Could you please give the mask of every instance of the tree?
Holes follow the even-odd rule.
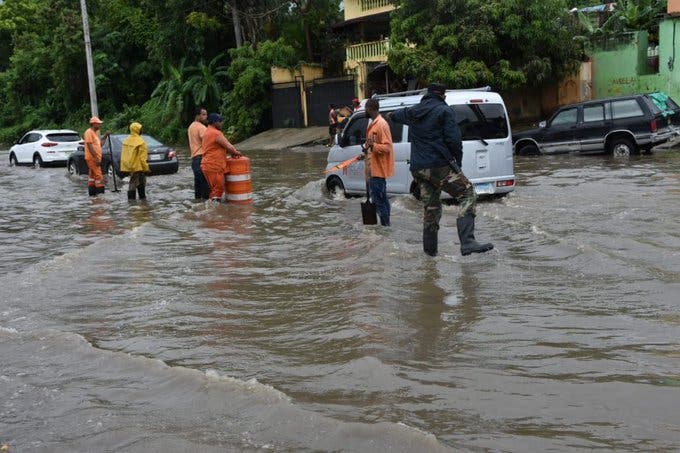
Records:
[[[247,43],[240,48],[228,50],[232,61],[227,73],[233,82],[233,88],[223,96],[224,101],[222,110],[225,114],[226,120],[227,132],[231,140],[238,141],[244,139],[258,131],[271,107],[270,93],[271,81],[271,66],[292,68],[298,62],[295,50],[281,40],[275,41],[265,41],[254,47]]]
[[[152,93],[150,98],[157,98],[163,110],[165,118],[171,120],[178,119],[182,117],[189,100],[189,92],[185,77],[186,72],[185,67],[185,60],[181,59],[179,66],[175,66],[168,62],[165,62],[162,67],[163,78]]]
[[[527,84],[536,85],[561,78],[576,68],[580,59],[580,46],[571,39],[575,34],[575,22],[569,15],[566,2],[561,0],[440,0],[434,3],[420,0],[398,0],[391,24],[392,49],[389,55],[390,66],[400,75],[415,77],[424,81],[441,81],[452,87],[466,88],[488,84],[497,89],[506,89]]]
[[[214,58],[206,65],[202,59],[196,66],[190,66],[185,69],[186,79],[184,87],[193,97],[194,106],[204,106],[212,111],[216,110],[220,103],[224,84],[227,77],[227,67],[219,65],[224,56],[221,54]]]

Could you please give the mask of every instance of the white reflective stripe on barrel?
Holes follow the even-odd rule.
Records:
[[[226,180],[231,182],[246,181],[251,179],[250,174],[246,174],[234,175],[229,174],[227,175],[226,176]]]
[[[252,193],[238,194],[231,194],[227,193],[227,199],[230,200],[240,201],[243,200],[248,200],[252,199]]]

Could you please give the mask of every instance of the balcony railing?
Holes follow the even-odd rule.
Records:
[[[373,61],[386,60],[389,49],[389,39],[352,45],[346,48],[346,60],[349,61],[353,60],[356,61]]]
[[[360,0],[361,8],[362,11],[366,11],[385,7],[393,5],[391,0]]]

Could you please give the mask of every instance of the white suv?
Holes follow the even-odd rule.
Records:
[[[446,101],[453,109],[462,134],[463,144],[462,170],[474,186],[478,195],[505,195],[515,189],[515,177],[513,167],[513,150],[510,125],[504,102],[499,94],[492,92],[487,88],[468,90],[446,90]],[[408,126],[388,121],[393,139],[395,156],[395,175],[387,180],[387,192],[391,194],[413,194],[418,198],[419,192],[409,169],[411,145],[409,141]],[[327,170],[361,153],[361,145],[365,140],[366,130],[370,120],[365,113],[363,100],[360,110],[353,114],[342,132],[337,138],[337,144],[328,153]],[[345,168],[328,173],[325,185],[330,192],[342,192],[346,195],[362,195],[366,189],[363,161],[357,161]],[[388,112],[419,103],[426,90],[375,96],[380,102],[380,113],[384,118]]]
[[[32,165],[35,167],[41,167],[47,165],[61,165],[65,166],[68,159],[71,154],[76,151],[78,146],[83,144],[81,137],[77,132],[70,130],[34,130],[27,133],[15,144],[10,149],[9,156],[10,166],[23,165]]]

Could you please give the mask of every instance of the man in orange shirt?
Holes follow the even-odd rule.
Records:
[[[201,169],[207,181],[210,188],[209,196],[212,201],[221,201],[225,188],[225,174],[227,167],[227,153],[236,158],[241,157],[241,153],[228,141],[222,132],[224,118],[216,113],[210,113],[207,118],[208,126],[203,137],[203,156],[201,164]]]
[[[205,124],[208,116],[206,108],[199,107],[196,111],[195,118],[188,129],[188,137],[191,154],[191,164],[194,175],[194,185],[195,199],[209,199],[209,187],[206,179],[201,170],[201,164],[204,151],[203,144],[203,139],[206,128]]]
[[[391,133],[388,123],[379,113],[379,102],[375,99],[369,99],[365,105],[365,112],[372,120],[367,129],[366,140],[362,151],[367,154],[367,165],[371,167],[369,171],[370,176],[369,183],[371,198],[375,205],[382,226],[390,226],[390,204],[387,197],[386,180],[394,175],[394,153]]]
[[[93,116],[88,123],[92,126],[84,133],[85,153],[85,159],[88,169],[88,193],[90,197],[105,192],[105,188],[102,169],[101,167],[102,161],[102,145],[108,138],[111,133],[107,132],[102,140],[100,138],[100,133],[102,122],[97,116]]]

